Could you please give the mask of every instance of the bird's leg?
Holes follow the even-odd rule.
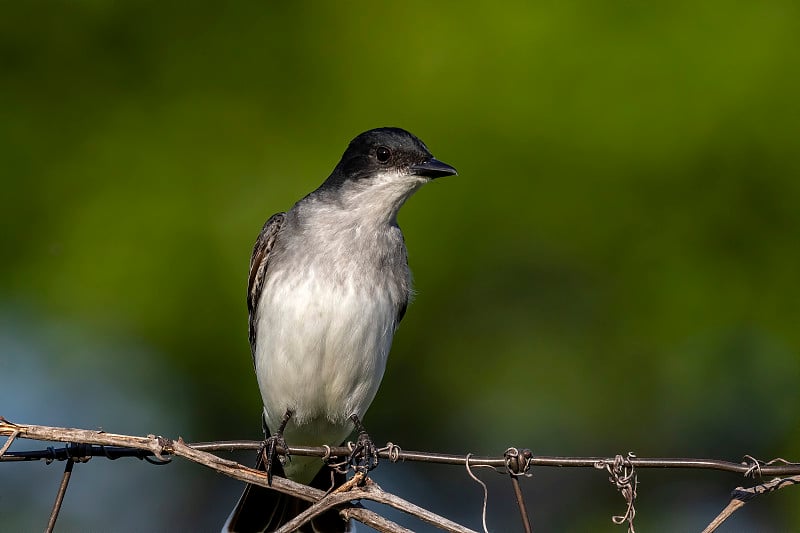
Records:
[[[262,414],[262,423],[265,439],[264,446],[262,449],[262,454],[268,479],[268,484],[271,485],[272,477],[272,462],[278,447],[282,448],[285,452],[278,458],[283,465],[286,459],[290,459],[288,451],[288,447],[283,436],[284,431],[293,414],[292,409],[288,409],[283,416],[276,432],[272,435],[268,437],[269,431],[265,418]]]
[[[357,440],[349,458],[349,462],[353,467],[356,472],[367,473],[378,465],[378,452],[375,446],[360,420],[356,414],[352,414],[349,419],[353,422],[358,435]]]

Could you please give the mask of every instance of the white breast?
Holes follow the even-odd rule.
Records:
[[[296,444],[320,444],[339,445],[353,429],[348,417],[353,414],[363,416],[376,393],[383,375],[394,331],[397,308],[391,301],[391,295],[374,287],[367,288],[346,277],[333,281],[306,264],[306,268],[273,272],[266,282],[259,304],[257,322],[258,336],[255,359],[256,370],[268,424],[274,432],[287,409],[294,410],[294,415],[286,433],[287,441]]]

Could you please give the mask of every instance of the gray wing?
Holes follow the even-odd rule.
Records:
[[[402,256],[402,260],[406,270],[408,273],[407,284],[405,290],[405,296],[398,306],[395,326],[395,330],[399,326],[406,313],[409,301],[413,293],[412,288],[411,274],[408,268],[408,263],[407,250],[405,246],[404,237],[401,231],[400,233],[399,251]]]
[[[264,225],[255,243],[250,262],[247,301],[249,316],[249,340],[253,357],[255,357],[256,339],[256,312],[263,286],[268,266],[270,253],[274,245],[277,236],[285,220],[286,213],[279,213],[270,217]]]

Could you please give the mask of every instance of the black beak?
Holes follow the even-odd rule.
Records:
[[[421,163],[415,164],[410,166],[410,169],[413,174],[433,178],[441,177],[458,174],[455,168],[432,157],[431,158]]]

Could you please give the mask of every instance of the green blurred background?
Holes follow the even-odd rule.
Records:
[[[712,457],[738,461],[744,454],[800,460],[800,245],[800,103],[800,9],[795,2],[584,2],[555,3],[319,3],[90,1],[5,3],[0,21],[0,223],[0,414],[13,421],[181,436],[188,441],[260,437],[260,402],[247,343],[245,293],[249,252],[263,221],[316,187],[328,175],[352,136],[384,124],[405,127],[422,138],[437,157],[459,168],[460,176],[434,182],[412,198],[400,213],[418,294],[396,337],[384,383],[365,421],[374,437],[409,449],[500,454],[508,445],[526,446],[543,455],[616,455]],[[60,531],[211,531],[218,528],[239,495],[239,483],[181,462],[160,469],[131,460],[97,461],[77,466],[60,521]],[[623,531],[609,521],[625,504],[600,471],[539,469],[523,483],[538,531]],[[699,531],[716,515],[741,477],[713,472],[641,471],[636,521],[642,531]],[[383,464],[374,475],[384,488],[479,529],[481,489],[458,467]],[[43,529],[62,466],[4,464],[0,478],[0,520],[11,532]],[[721,531],[783,531],[800,529],[800,490],[789,489],[746,506]],[[519,529],[507,479],[483,470],[490,484],[489,527],[496,532]]]

